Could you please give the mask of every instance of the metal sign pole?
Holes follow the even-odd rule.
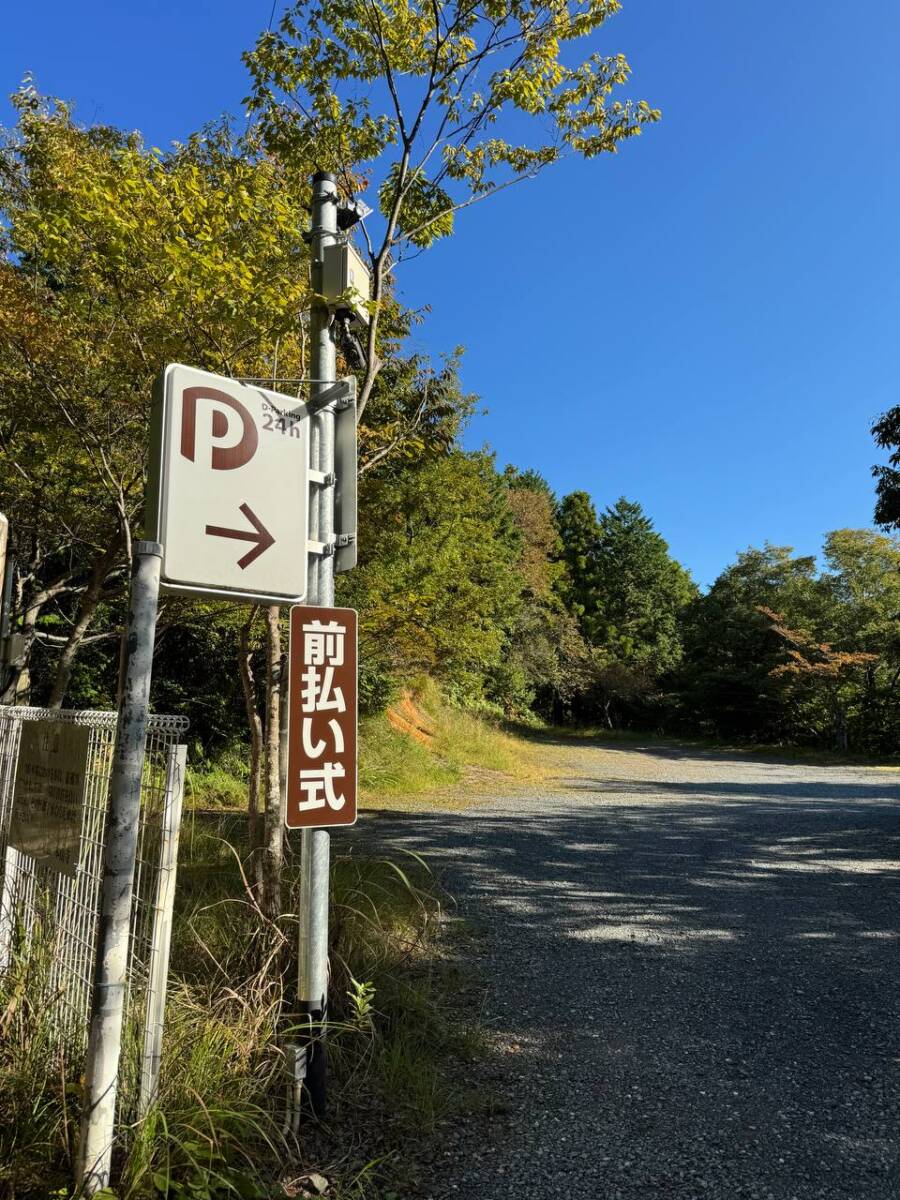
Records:
[[[319,1033],[311,1041],[307,1054],[305,1088],[316,1116],[324,1116],[326,1100],[326,1065],[322,1023],[325,1017],[327,994],[330,849],[330,835],[326,829],[304,829],[301,835],[301,898],[298,976],[298,998],[301,1013]],[[334,606],[334,401],[318,409],[312,419],[311,466],[325,476],[325,482],[315,487],[317,498],[312,507],[312,539],[324,545],[310,579],[309,602],[322,606]],[[312,286],[315,297],[323,294],[323,262],[325,247],[336,239],[338,198],[335,176],[324,171],[313,175],[311,241]],[[311,310],[311,405],[315,405],[336,381],[336,358],[328,304],[314,299]]]
[[[139,824],[141,790],[161,566],[162,546],[155,542],[135,542],[128,619],[125,634],[125,665],[110,786],[99,923],[84,1090],[84,1107],[76,1172],[83,1195],[91,1196],[109,1185],[127,973],[130,924]]]

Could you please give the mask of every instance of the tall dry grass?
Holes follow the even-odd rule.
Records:
[[[304,1119],[298,1137],[284,1132],[288,1081],[281,1044],[288,1038],[297,928],[290,901],[297,891],[297,863],[289,869],[285,882],[286,915],[277,923],[266,921],[247,892],[243,870],[242,820],[230,816],[204,817],[192,814],[183,834],[160,1094],[144,1119],[135,1120],[137,1031],[130,1032],[115,1160],[116,1194],[122,1200],[210,1200],[275,1196],[312,1168],[329,1178],[334,1197],[376,1195],[384,1179],[402,1169],[404,1140],[412,1129],[425,1134],[462,1098],[455,1084],[458,1060],[478,1051],[477,1019],[464,1016],[458,998],[469,985],[443,934],[444,899],[426,865],[412,856],[395,861],[350,854],[335,861],[332,886],[331,1005],[325,1030],[330,1070],[330,1117],[323,1127]],[[13,967],[0,982],[0,1192],[14,1200],[68,1196],[80,1111],[80,1055],[57,1043],[46,1006],[35,1002],[46,982],[50,952],[45,938],[18,945]]]

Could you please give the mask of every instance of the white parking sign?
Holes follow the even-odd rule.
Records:
[[[163,544],[162,583],[168,590],[270,604],[294,604],[306,594],[309,421],[306,406],[295,398],[180,365],[171,365],[162,373],[155,396],[147,509],[147,537]]]

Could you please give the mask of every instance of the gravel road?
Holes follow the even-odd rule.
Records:
[[[900,775],[884,770],[773,764],[671,746],[639,745],[613,750],[574,745],[566,753],[558,782],[461,812],[367,815],[360,830],[422,852],[446,866],[463,915],[485,934],[477,941],[490,988],[485,1018],[492,1032],[492,1053],[473,1069],[471,1084],[493,1090],[504,1104],[502,1113],[442,1130],[428,1188],[434,1200],[641,1200],[900,1198],[900,861]]]

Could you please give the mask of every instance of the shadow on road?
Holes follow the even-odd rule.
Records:
[[[897,1160],[900,939],[900,789],[872,776],[767,769],[705,763],[708,778],[641,778],[634,775],[573,779],[570,794],[500,802],[482,811],[366,816],[358,836],[425,854],[433,864],[445,865],[466,914],[486,931],[485,968],[492,986],[488,1017],[506,1043],[531,1048],[531,1071],[553,1063],[551,1083],[538,1091],[548,1130],[576,1105],[579,1117],[564,1155],[555,1154],[560,1186],[571,1196],[768,1196],[825,1196],[889,1197],[900,1194]],[[616,1191],[581,1190],[585,1159],[605,1169],[622,1160],[637,1165],[616,1175]],[[456,1179],[458,1195],[507,1196],[472,1166]],[[514,1113],[521,1082],[508,1084],[500,1067],[499,1087],[508,1088]],[[512,1133],[506,1154],[525,1153]]]

